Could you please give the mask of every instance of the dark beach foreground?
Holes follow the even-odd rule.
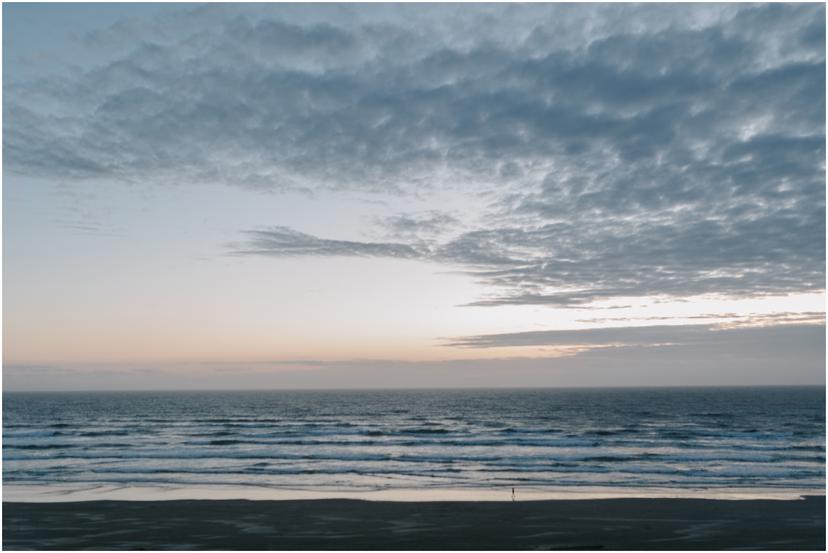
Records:
[[[380,502],[352,500],[267,501],[217,500],[144,502],[102,501],[70,503],[3,503],[3,548],[8,549],[200,549],[221,550],[292,549],[767,549],[825,550],[825,496],[816,496],[797,501],[764,500],[634,499],[573,500],[514,502]]]

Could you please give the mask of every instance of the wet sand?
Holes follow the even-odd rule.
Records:
[[[345,500],[250,501],[240,500],[98,501],[67,503],[3,503],[3,549],[204,549],[215,550],[310,549],[678,549],[770,549],[825,550],[825,496],[817,496],[794,501],[762,500],[729,501],[698,499],[613,499],[507,502],[386,502]]]

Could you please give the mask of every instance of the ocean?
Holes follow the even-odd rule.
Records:
[[[694,492],[784,491],[824,493],[825,483],[825,391],[824,387],[790,388],[600,389],[351,391],[11,393],[3,394],[3,491],[56,489],[64,493],[87,490],[189,490],[232,489],[242,496],[260,497],[288,490],[345,496],[385,490],[495,490],[506,500],[513,487],[521,494],[530,490],[614,490],[620,493],[660,489],[663,494]]]

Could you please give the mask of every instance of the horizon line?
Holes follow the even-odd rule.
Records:
[[[497,387],[488,386],[448,387],[400,387],[326,388],[249,388],[217,389],[193,388],[171,389],[120,389],[84,390],[56,390],[52,389],[36,390],[32,389],[24,390],[2,390],[2,394],[31,393],[68,394],[77,393],[204,393],[273,392],[371,392],[430,391],[542,391],[567,390],[623,390],[684,389],[759,388],[826,388],[826,383],[820,384],[761,384],[691,385],[628,385],[606,386],[519,386]]]

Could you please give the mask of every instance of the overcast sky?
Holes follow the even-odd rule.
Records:
[[[314,387],[570,386],[825,384],[825,7],[820,4],[779,5],[343,5],[7,4],[3,5],[3,356],[5,389],[136,389]]]

